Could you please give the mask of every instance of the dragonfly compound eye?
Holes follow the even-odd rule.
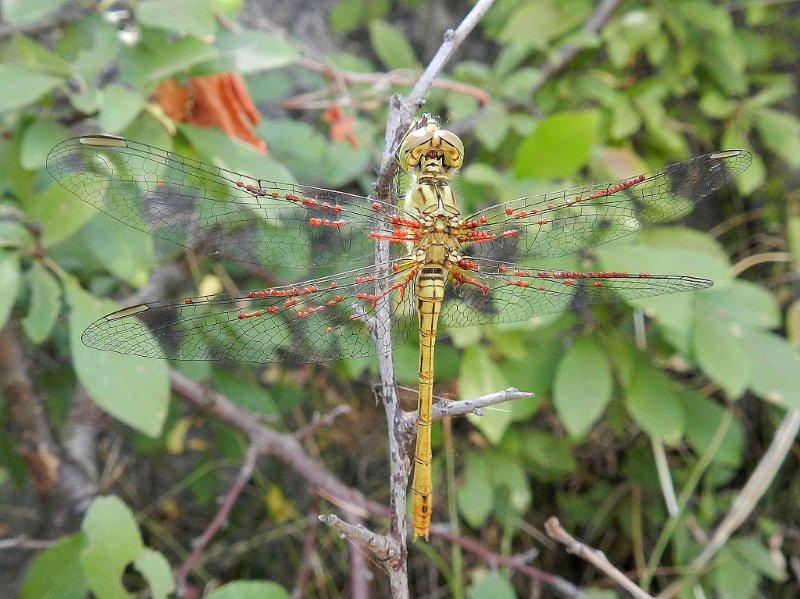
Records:
[[[459,137],[452,132],[440,129],[435,123],[430,123],[426,126],[414,129],[409,132],[402,141],[399,154],[401,168],[406,171],[419,166],[422,157],[435,158],[440,154],[443,158],[443,164],[447,170],[456,170],[460,168],[463,162],[464,147]]]

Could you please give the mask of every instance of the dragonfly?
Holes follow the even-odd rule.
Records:
[[[456,327],[520,321],[591,304],[708,288],[713,281],[690,276],[613,271],[571,271],[527,266],[532,261],[567,255],[625,236],[650,224],[675,218],[704,197],[726,185],[749,166],[752,156],[744,149],[714,152],[620,181],[522,197],[463,216],[451,183],[464,163],[464,142],[429,115],[422,115],[407,131],[395,156],[408,185],[404,195],[390,201],[306,185],[270,181],[116,136],[90,135],[67,140],[54,147],[47,159],[48,172],[68,191],[123,224],[201,254],[253,266],[278,265],[296,281],[287,284],[128,306],[98,319],[81,336],[87,347],[124,354],[174,360],[231,360],[258,363],[282,362],[289,364],[371,356],[407,339],[417,329],[419,341],[418,417],[412,488],[413,536],[428,538],[433,502],[431,437],[435,348],[439,327]],[[376,259],[376,243],[390,250]],[[388,335],[375,335],[376,327],[384,327]]]

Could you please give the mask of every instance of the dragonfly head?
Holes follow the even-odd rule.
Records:
[[[422,175],[437,175],[444,176],[454,173],[462,166],[464,150],[463,143],[457,135],[441,128],[436,120],[427,114],[421,120],[417,121],[406,135],[401,143],[399,153],[400,167],[406,171],[412,171]]]

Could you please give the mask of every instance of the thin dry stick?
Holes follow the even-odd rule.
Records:
[[[332,425],[339,416],[349,414],[351,410],[350,404],[340,404],[324,414],[316,412],[313,416],[311,422],[294,433],[297,440],[303,440],[311,436],[321,429]]]
[[[534,581],[546,584],[551,591],[557,595],[571,599],[588,599],[588,595],[575,585],[557,576],[539,569],[526,563],[528,561],[517,556],[509,556],[496,553],[484,547],[474,540],[451,533],[447,528],[441,525],[432,525],[431,534],[461,548],[479,558],[488,565],[495,567],[504,567],[527,576]]]
[[[551,517],[545,523],[545,531],[552,539],[565,545],[567,552],[577,556],[593,565],[614,580],[624,589],[638,599],[653,599],[653,597],[644,591],[611,563],[602,551],[593,548],[577,540],[564,529],[556,517]]]
[[[316,535],[319,523],[318,517],[317,500],[313,499],[309,515],[310,521],[304,538],[303,545],[301,566],[297,573],[294,589],[292,593],[292,599],[301,599],[306,596],[306,592],[309,582],[311,570],[311,563],[315,546]]]
[[[722,548],[733,533],[749,516],[771,483],[787,455],[800,428],[800,410],[789,410],[777,430],[770,445],[732,505],[730,510],[715,530],[710,540],[689,567],[690,574],[676,581],[658,595],[658,599],[665,599],[676,596],[683,588],[695,581],[718,551]]]
[[[533,397],[534,393],[520,391],[513,387],[507,389],[476,398],[457,401],[440,401],[433,406],[432,419],[439,420],[443,418],[471,414],[482,415],[484,408],[513,400]],[[417,412],[411,411],[404,414],[400,432],[407,433],[412,432],[416,426]]]
[[[205,549],[218,530],[224,525],[233,506],[252,475],[261,451],[256,444],[251,444],[248,448],[244,462],[236,478],[226,494],[216,515],[203,532],[194,542],[193,550],[186,558],[177,571],[175,577],[179,595],[184,592],[188,575],[200,560]]]

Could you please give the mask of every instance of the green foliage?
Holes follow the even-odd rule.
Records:
[[[237,581],[222,586],[208,595],[208,599],[288,599],[289,595],[280,585],[271,582],[253,581]]]
[[[579,437],[587,433],[602,414],[612,397],[613,382],[609,363],[601,348],[589,338],[577,341],[560,361],[553,387],[553,404],[562,422],[571,435]]]
[[[515,174],[519,177],[528,177],[540,179],[553,179],[570,177],[586,164],[591,149],[595,142],[597,115],[593,111],[580,113],[563,113],[552,116],[540,122],[532,134],[522,141],[517,152],[515,167]]]
[[[400,30],[387,22],[376,20],[369,23],[369,35],[373,49],[383,65],[389,70],[404,68],[412,68],[416,66],[417,62],[414,51]]]
[[[150,596],[154,599],[165,599],[174,589],[171,570],[168,563],[161,553],[143,546],[138,526],[129,508],[115,496],[96,498],[87,510],[80,533],[64,537],[55,545],[39,554],[27,574],[21,590],[22,599],[46,598],[59,599],[81,599],[90,592],[99,599],[109,599],[133,597],[125,588],[122,581],[126,568],[132,565],[141,573],[150,589]]]
[[[670,472],[679,490],[709,455],[659,565],[683,572],[725,512],[787,409],[800,409],[800,301],[790,280],[800,253],[800,223],[791,176],[800,165],[800,124],[796,103],[797,17],[787,6],[693,0],[620,3],[597,34],[581,30],[597,5],[587,0],[498,0],[447,70],[445,78],[485,90],[489,104],[454,89],[433,89],[424,108],[463,130],[468,160],[456,187],[465,212],[519,196],[629,177],[716,148],[742,147],[754,152],[753,166],[691,216],[691,229],[672,222],[597,247],[587,254],[534,262],[542,267],[679,274],[711,278],[716,286],[699,293],[651,298],[502,326],[443,330],[437,349],[437,383],[443,392],[464,399],[514,386],[537,394],[454,422],[455,512],[473,535],[507,555],[531,547],[526,526],[555,513],[586,542],[612,546],[621,569],[637,568],[633,547],[644,547],[645,559],[668,521],[649,437],[666,442]],[[85,326],[118,306],[104,297],[125,298],[143,287],[159,265],[184,254],[109,219],[54,185],[43,167],[50,148],[64,138],[94,130],[122,135],[260,178],[369,193],[383,144],[386,96],[407,87],[336,81],[296,66],[307,45],[245,23],[230,31],[218,25],[215,12],[236,21],[240,0],[147,0],[136,3],[129,23],[139,38],[121,37],[119,26],[90,9],[46,35],[15,34],[0,40],[0,190],[0,322],[19,321],[53,425],[60,430],[77,386],[119,424],[110,433],[124,455],[120,486],[135,507],[152,548],[145,547],[134,514],[115,497],[94,500],[81,530],[37,555],[21,586],[21,597],[127,597],[133,593],[169,596],[173,570],[201,522],[210,518],[230,477],[222,467],[241,460],[245,441],[224,426],[203,421],[170,400],[167,363],[91,351],[79,341]],[[382,418],[370,399],[374,360],[364,359],[318,368],[278,365],[256,371],[229,364],[172,364],[278,428],[288,429],[344,400],[359,408],[347,423],[306,441],[340,478],[377,497],[384,487]],[[299,563],[296,533],[307,510],[295,474],[270,461],[269,484],[257,475],[213,543],[239,549],[193,573],[215,599],[288,596],[280,584],[234,578],[269,578],[289,587]],[[367,74],[397,69],[420,69],[419,59],[430,56],[430,2],[339,0],[325,16],[344,50],[324,57],[328,67]],[[788,462],[756,509],[775,524],[771,532],[745,523],[698,580],[706,595],[724,597],[782,596],[789,584],[774,545],[782,526],[798,521],[796,467]],[[216,130],[170,121],[153,102],[152,93],[161,82],[229,71],[240,73],[264,117],[255,132],[269,147],[266,156]],[[194,257],[178,294],[254,288],[265,283],[240,267]],[[486,571],[478,560],[464,554],[468,597],[512,597],[523,588],[518,574]],[[3,20],[16,27],[54,16],[67,2],[3,0]],[[352,118],[357,145],[333,139],[319,109],[334,105]],[[418,358],[414,340],[394,349],[398,381],[415,384]],[[544,550],[538,566],[572,579],[576,564]],[[435,514],[447,514],[443,466],[434,462]],[[0,484],[25,483],[24,468],[10,460],[0,471]],[[263,270],[275,281],[301,280],[307,274],[266,263]],[[286,114],[278,103],[310,91],[313,107]],[[344,586],[346,577],[325,559],[325,593]],[[545,67],[568,44],[578,52],[555,76]],[[631,309],[645,313],[645,330],[636,330]],[[4,463],[18,439],[0,443]],[[752,254],[791,263],[741,261]],[[141,484],[146,459],[154,488]],[[0,422],[9,420],[8,401],[0,402]],[[425,577],[414,577],[414,591],[422,597]],[[274,237],[299,234],[276,225]]]

